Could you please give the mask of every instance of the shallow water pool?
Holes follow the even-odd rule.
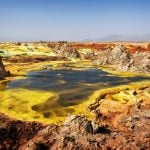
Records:
[[[99,68],[93,67],[95,68],[89,68],[82,70],[70,70],[66,69],[52,70],[46,70],[29,72],[25,78],[13,80],[8,82],[2,83],[0,91],[0,111],[8,114],[19,119],[26,120],[34,120],[43,121],[47,123],[56,122],[62,121],[68,114],[74,113],[79,104],[87,100],[90,95],[95,91],[104,88],[119,85],[126,84],[131,82],[147,80],[150,79],[149,77],[118,77],[98,69]]]

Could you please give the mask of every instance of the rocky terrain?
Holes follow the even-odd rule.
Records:
[[[87,119],[86,116],[78,116],[72,115],[67,118],[61,125],[53,125],[55,124],[45,125],[40,123],[32,122],[25,122],[12,119],[2,114],[0,116],[0,149],[8,149],[31,150],[37,150],[60,149],[98,149],[139,149],[149,149],[150,143],[150,117],[149,113],[150,105],[149,97],[150,92],[149,83],[141,87],[124,86],[123,88],[119,89],[109,89],[105,92],[101,92],[100,96],[96,99],[94,103],[89,106],[89,110],[93,112],[96,116],[91,120]]]
[[[60,124],[46,124],[37,122],[21,121],[10,117],[0,112],[0,150],[8,150],[12,149],[25,150],[71,149],[80,150],[88,149],[91,150],[95,149],[110,150],[108,149],[148,150],[150,146],[150,84],[148,80],[147,82],[141,82],[130,85],[126,85],[102,90],[98,91],[97,98],[91,101],[86,109],[90,113],[92,114],[92,118],[82,115],[71,115],[67,117],[65,121]],[[0,53],[7,67],[4,67],[1,57],[0,58],[0,79],[3,79],[9,76],[10,74],[5,68],[10,71],[12,75],[20,75],[18,74],[33,69],[42,69],[44,63],[54,62],[54,66],[56,65],[55,61],[60,61],[90,60],[96,65],[109,68],[109,70],[114,70],[120,72],[135,72],[147,74],[149,75],[150,69],[150,43],[70,43],[63,41],[65,42],[50,42],[24,43],[0,44]]]
[[[128,44],[116,43],[98,44],[86,44],[84,45],[83,43],[79,44],[58,43],[57,43],[57,45],[53,45],[49,44],[48,46],[50,47],[54,47],[54,52],[55,52],[61,56],[78,58],[83,59],[89,59],[93,61],[98,65],[114,65],[115,70],[125,72],[125,71],[134,72],[150,72],[150,46],[149,44],[141,45]],[[83,48],[83,52],[82,50]]]
[[[11,62],[28,61],[29,64],[31,60],[31,59],[36,61],[35,62],[41,61],[62,60],[66,58],[73,59],[81,59],[81,60],[85,59],[93,61],[94,64],[106,67],[111,66],[109,65],[114,66],[110,69],[122,72],[143,72],[147,73],[150,72],[150,43],[123,43],[125,42],[119,43],[89,43],[79,43],[67,42],[63,41],[61,42],[50,42],[24,43],[0,44],[0,55],[4,57],[5,59]]]
[[[117,71],[121,71],[126,72],[124,71],[137,72],[150,72],[150,51],[141,52],[137,51],[134,53],[130,53],[125,47],[120,44],[119,43],[116,47],[111,50],[112,49],[105,50],[105,52],[100,52],[102,53],[98,55],[95,61],[96,61],[97,64],[102,65],[108,65],[110,64],[115,65]]]

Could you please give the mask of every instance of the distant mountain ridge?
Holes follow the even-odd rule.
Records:
[[[115,35],[110,35],[108,36],[95,39],[87,40],[88,41],[95,41],[110,42],[124,41],[127,42],[125,41],[130,42],[146,42],[150,41],[150,34],[140,35],[119,35],[115,34],[117,35],[113,34]]]
[[[73,42],[71,41],[76,42],[82,42],[80,41],[85,42],[150,42],[150,34],[146,34],[138,35],[140,34],[134,35],[130,35],[126,34],[128,35],[122,34],[113,34],[111,35],[110,35],[98,38],[89,38],[82,40],[84,39],[76,40],[69,40],[68,41]],[[8,39],[5,37],[0,37],[0,42],[34,42],[39,40],[18,40],[16,39],[12,40]],[[48,39],[46,40],[42,39],[42,41],[58,41],[56,40],[48,40]],[[64,40],[57,40],[60,41],[64,41]],[[67,40],[65,40],[66,42]]]

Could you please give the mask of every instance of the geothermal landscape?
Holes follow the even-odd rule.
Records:
[[[25,150],[72,149],[76,150],[81,149],[97,150],[102,149],[133,149],[145,150],[150,148],[150,42],[139,43],[123,42],[68,42],[64,41],[56,42],[41,42],[0,43],[0,149],[4,150],[11,149]]]

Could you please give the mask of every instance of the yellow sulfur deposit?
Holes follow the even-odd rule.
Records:
[[[43,117],[43,115],[33,110],[32,111],[32,106],[45,102],[48,99],[55,95],[57,95],[56,94],[52,92],[36,91],[29,90],[25,89],[15,89],[11,90],[12,89],[5,91],[0,91],[0,111],[14,118],[20,119],[23,120],[34,120],[46,122],[50,122],[48,120]],[[52,120],[55,119],[55,116],[52,116]]]

